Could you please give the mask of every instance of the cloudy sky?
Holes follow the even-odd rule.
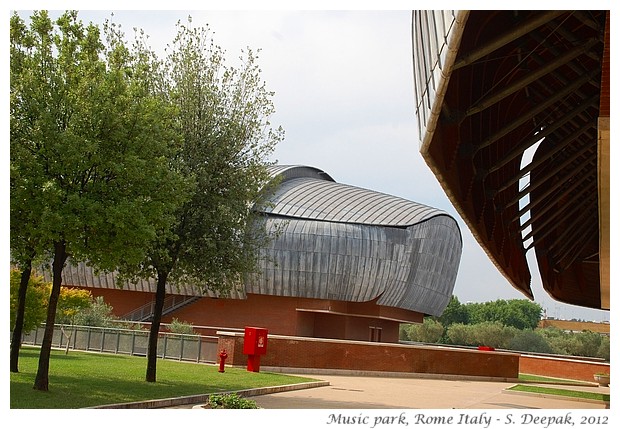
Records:
[[[305,10],[250,10],[197,10],[163,11],[150,10],[114,11],[113,21],[121,24],[128,38],[133,37],[133,27],[141,28],[148,34],[151,46],[163,55],[165,45],[171,42],[176,32],[175,24],[191,16],[195,26],[209,25],[216,43],[227,51],[230,66],[235,64],[243,48],[261,49],[258,62],[268,89],[275,92],[274,101],[276,111],[271,124],[283,126],[286,135],[273,156],[280,164],[303,164],[323,169],[339,182],[387,193],[445,210],[457,219],[463,234],[463,253],[454,293],[461,302],[523,298],[493,266],[453,207],[420,155],[413,94],[410,10],[353,10],[345,11]],[[543,291],[534,264],[532,285],[536,302],[546,308],[549,316],[601,321],[609,319],[609,312],[590,310],[558,303]],[[111,10],[91,11],[82,10],[79,15],[84,22],[101,23],[111,16]]]

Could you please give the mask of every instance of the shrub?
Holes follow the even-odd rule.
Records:
[[[575,355],[582,356],[595,356],[597,353],[601,345],[603,336],[595,332],[589,331],[584,331],[577,334],[577,338],[580,342],[581,346]]]
[[[564,335],[556,337],[552,337],[549,341],[549,343],[552,348],[553,352],[557,354],[568,355],[578,355],[582,347],[581,343],[575,334],[571,333],[565,333]]]
[[[471,334],[471,325],[468,325],[460,323],[452,323],[448,328],[446,334],[449,343],[456,345],[461,345],[470,346],[475,345],[474,342],[473,337]]]
[[[187,322],[182,322],[175,318],[173,318],[172,322],[168,325],[168,329],[171,333],[180,334],[187,334],[191,335],[196,333],[195,332],[192,324]]]
[[[77,325],[103,327],[115,327],[114,322],[117,318],[113,313],[113,307],[104,301],[103,297],[99,296],[92,300],[89,307],[81,310],[74,316],[74,323]]]
[[[405,329],[405,333],[408,340],[429,343],[437,343],[442,338],[444,331],[442,324],[430,318],[425,318],[422,324],[414,324],[408,325]]]
[[[244,398],[235,393],[231,393],[229,394],[213,394],[209,396],[207,404],[210,408],[217,409],[259,409],[255,401]]]
[[[473,341],[476,346],[484,345],[496,348],[508,348],[511,341],[518,331],[517,329],[511,326],[505,326],[499,322],[484,322],[472,326]]]
[[[541,353],[552,353],[552,348],[545,339],[535,331],[529,330],[524,330],[517,333],[512,339],[509,344],[509,349],[519,351]]]
[[[607,361],[611,360],[610,359],[610,338],[606,336],[603,336],[599,348],[596,353],[596,357],[598,357],[604,359]]]

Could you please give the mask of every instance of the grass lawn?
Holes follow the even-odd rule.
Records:
[[[537,382],[564,383],[569,382],[572,384],[577,384],[590,385],[593,383],[582,382],[574,380],[570,380],[543,376],[527,374],[519,374],[519,380],[526,382]]]
[[[158,359],[157,364],[157,383],[146,383],[145,378],[147,361],[144,357],[71,351],[66,356],[62,350],[52,350],[49,374],[49,392],[43,392],[32,389],[38,366],[39,348],[24,346],[21,351],[19,362],[19,373],[10,372],[10,407],[25,409],[65,409],[90,407],[99,405],[230,391],[252,388],[300,383],[314,380],[309,378],[264,372],[249,372],[244,369],[226,367],[224,374],[218,372],[219,366]]]
[[[516,391],[536,393],[542,394],[557,395],[561,396],[595,400],[606,401],[610,401],[610,395],[593,392],[565,389],[545,387],[523,385],[519,384],[510,388],[509,390]]]

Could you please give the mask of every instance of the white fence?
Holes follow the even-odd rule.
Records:
[[[71,325],[55,325],[52,343],[52,347],[66,348],[68,344],[68,349],[132,355],[146,356],[148,345],[148,331]],[[159,358],[207,363],[217,363],[217,337],[196,335],[165,333],[159,333],[157,354]],[[45,326],[43,325],[23,337],[22,344],[41,345],[44,334]]]

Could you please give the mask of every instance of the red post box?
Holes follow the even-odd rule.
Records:
[[[248,356],[247,371],[259,372],[260,366],[260,356],[266,354],[267,346],[267,336],[268,332],[266,328],[246,327],[244,334],[244,342],[243,353]]]

